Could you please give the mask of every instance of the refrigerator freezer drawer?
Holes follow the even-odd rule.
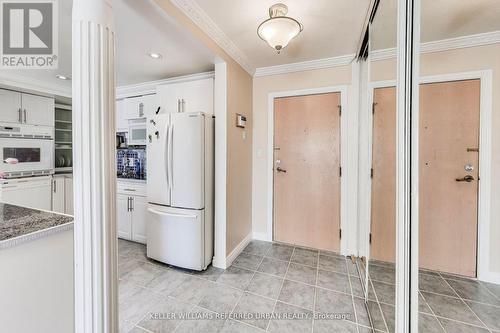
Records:
[[[193,210],[179,209],[149,204],[147,214],[147,256],[152,259],[171,265],[194,270],[205,270],[209,263],[205,261],[205,253],[204,210]]]

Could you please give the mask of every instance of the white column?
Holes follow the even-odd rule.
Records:
[[[72,58],[73,139],[75,221],[74,236],[75,264],[75,332],[118,332],[117,313],[117,246],[116,224],[115,133],[115,73],[114,30],[111,0],[73,0]]]
[[[418,120],[420,37],[420,0],[398,0],[398,39],[397,104],[397,142],[396,159],[397,163],[396,202],[396,268],[395,331],[403,333],[418,332],[418,242],[419,237],[418,210],[418,137],[419,124]]]

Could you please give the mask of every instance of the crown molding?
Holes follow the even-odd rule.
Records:
[[[500,31],[494,31],[485,33],[453,38],[429,42],[422,43],[420,47],[421,54],[425,54],[472,47],[488,45],[500,43]],[[371,53],[371,60],[376,61],[390,59],[396,57],[396,48],[390,48],[388,49],[376,50]]]
[[[273,66],[257,68],[255,72],[254,77],[258,77],[290,73],[303,71],[329,68],[349,65],[355,58],[355,54],[348,55],[335,57],[319,59],[307,61]]]
[[[349,65],[355,57],[353,53],[352,55],[334,57],[294,63],[281,65],[257,68],[253,77],[258,77],[290,73],[302,71],[321,69]],[[500,43],[500,30],[491,32],[430,42],[422,43],[420,48],[422,54],[438,52],[457,49],[487,45]],[[389,48],[380,50],[373,51],[370,56],[372,61],[377,61],[396,58],[396,48]]]
[[[210,78],[214,78],[216,72],[210,71],[212,72],[207,72],[188,75],[169,78],[160,80],[144,82],[142,83],[122,86],[116,87],[116,99],[121,99],[129,97],[139,96],[151,94],[155,94],[157,86],[168,84],[192,81]]]
[[[55,96],[71,98],[72,94],[72,88],[71,84],[67,85],[60,85],[46,82],[41,80],[23,76],[22,75],[14,74],[6,70],[0,72],[0,86],[13,89],[20,90],[24,92],[31,93],[53,97]]]
[[[252,76],[255,70],[255,69],[246,56],[229,38],[215,23],[194,0],[169,0],[188,17],[205,33],[216,42],[216,44],[220,47],[244,69]]]

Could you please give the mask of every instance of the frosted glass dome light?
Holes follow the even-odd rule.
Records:
[[[299,35],[303,28],[302,24],[292,18],[286,16],[288,9],[287,5],[281,4],[276,4],[269,8],[269,16],[271,17],[260,24],[257,30],[259,37],[268,43],[272,48],[276,50],[278,54],[287,46],[292,39]]]

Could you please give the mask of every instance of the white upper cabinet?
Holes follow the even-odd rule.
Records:
[[[213,114],[213,79],[207,79],[203,80],[188,82],[182,84],[181,101],[181,112],[186,112],[190,113],[195,112],[203,112]]]
[[[54,126],[55,118],[54,120],[55,110],[54,99],[52,98],[45,97],[27,94],[22,94],[22,99],[23,119],[25,124],[36,125],[50,126]]]
[[[160,105],[156,94],[153,94],[149,95],[141,96],[145,107],[145,115],[146,117],[150,117],[155,114]]]
[[[124,100],[125,114],[125,119],[131,119],[144,118],[145,116],[145,106],[143,101],[142,96],[140,97],[135,97],[127,98]]]
[[[149,115],[154,114],[159,106],[156,97],[156,93],[151,95],[146,95],[137,97],[133,97],[124,99],[125,119],[129,120],[132,119],[145,118]]]
[[[157,94],[159,102],[160,109],[160,113],[172,113],[179,112],[180,108],[181,94],[181,88],[180,90],[182,84],[170,84],[157,87]]]
[[[0,121],[3,122],[28,124],[33,125],[54,126],[54,99],[52,98],[28,94],[7,90],[0,89]]]
[[[5,122],[16,123],[20,123],[22,120],[21,97],[21,93],[7,90],[0,89],[0,105],[1,109],[0,114],[0,121]]]
[[[125,101],[126,100],[122,99],[116,101],[116,132],[127,132],[128,130],[128,121],[125,117]]]
[[[161,113],[194,112],[198,112],[213,113],[213,78],[198,80],[186,82],[169,84],[160,86],[157,87],[157,93],[161,109]]]

